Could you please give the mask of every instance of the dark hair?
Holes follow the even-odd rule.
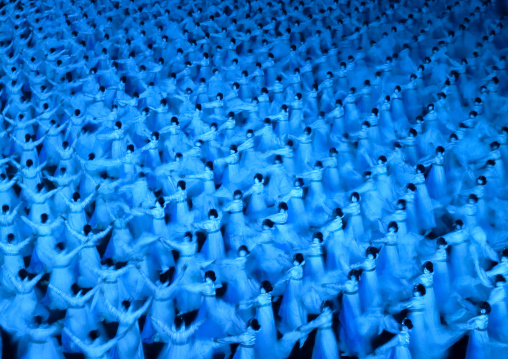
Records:
[[[265,219],[264,221],[263,219],[262,225],[265,226],[270,227],[268,228],[273,228],[274,224],[274,222],[269,219]]]
[[[249,329],[249,327],[256,331],[259,331],[261,327],[257,319],[253,318],[247,322],[247,326]]]
[[[495,141],[491,143],[490,144],[491,149],[498,149],[500,147],[500,143],[496,141]]]
[[[208,213],[208,216],[213,216],[214,218],[218,218],[218,213],[216,209],[210,209]]]
[[[429,261],[428,261],[424,263],[422,267],[423,270],[427,270],[431,273],[433,273],[434,272],[433,263]]]
[[[417,292],[419,292],[423,297],[426,293],[426,290],[424,285],[422,284],[417,284],[419,285],[415,285],[413,289],[413,294]]]
[[[238,249],[238,254],[241,251],[245,251],[248,255],[250,252],[246,245],[241,245]]]
[[[489,314],[491,311],[491,307],[489,303],[485,301],[483,301],[478,304],[478,314],[482,314],[481,311],[484,310],[485,310],[485,314]]]
[[[439,237],[441,238],[438,238],[436,242],[437,244],[437,246],[446,246],[448,244],[444,238],[443,237]]]
[[[288,207],[287,203],[283,202],[282,202],[278,205],[278,209],[279,211],[281,210],[288,211]]]
[[[205,279],[209,278],[210,280],[211,278],[212,282],[215,282],[216,280],[216,275],[214,271],[210,270],[209,270],[205,272]]]
[[[483,176],[479,176],[476,181],[479,182],[477,181],[482,181],[482,185],[486,185],[487,184],[487,180],[485,176],[481,175]]]
[[[320,232],[315,232],[313,235],[313,239],[316,238],[317,238],[320,243],[322,243],[324,239],[323,236],[324,235]]]
[[[182,190],[186,190],[186,182],[182,180],[180,180],[179,182],[178,180],[177,187],[178,187],[182,189]]]
[[[368,247],[366,251],[366,256],[373,255],[374,258],[376,258],[379,251],[376,247]]]
[[[359,281],[360,273],[360,271],[356,269],[353,269],[349,271],[348,275],[348,279],[351,280],[354,276],[358,282]]]
[[[304,262],[304,258],[302,254],[300,253],[298,253],[293,256],[293,261],[297,261],[300,265],[301,264]]]
[[[402,325],[408,328],[408,329],[412,329],[413,328],[413,324],[411,320],[409,318],[405,318],[402,322]]]
[[[398,231],[398,224],[395,222],[393,221],[388,224],[388,229],[393,228],[395,229],[395,233],[399,232]]]
[[[260,288],[260,289],[262,288],[264,289],[266,293],[272,292],[273,291],[273,287],[271,283],[269,281],[265,280],[261,283]]]

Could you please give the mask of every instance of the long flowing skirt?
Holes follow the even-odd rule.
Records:
[[[470,334],[467,348],[466,353],[466,359],[487,359],[491,358],[490,351],[490,343],[489,336],[487,331],[473,330]]]
[[[364,354],[370,352],[370,344],[366,338],[361,332],[358,323],[362,314],[361,311],[360,298],[357,292],[353,294],[344,294],[342,300],[342,309],[339,315],[340,326],[339,333],[340,340],[343,341],[350,354]]]
[[[294,330],[303,324],[307,322],[307,314],[302,302],[301,303],[302,289],[302,280],[294,280],[292,279],[288,281],[278,313],[281,318],[283,324],[288,331]]]
[[[256,339],[255,350],[256,355],[261,358],[266,356],[266,355],[270,356],[273,352],[277,339],[277,332],[275,324],[273,309],[271,305],[266,306],[258,307],[256,317],[261,327]]]
[[[446,197],[447,193],[447,186],[446,177],[445,173],[444,166],[440,165],[433,165],[426,179],[426,183],[430,197],[431,197],[437,200],[442,200]]]
[[[206,257],[211,260],[216,260],[220,259],[225,258],[225,250],[223,237],[221,231],[212,232],[208,233],[207,238],[203,246],[202,250]]]
[[[381,303],[380,293],[379,286],[379,282],[376,270],[370,271],[364,271],[359,283],[359,289],[361,304],[362,308],[364,312],[373,309],[377,308]]]
[[[318,329],[316,336],[312,357],[314,359],[339,359],[339,353],[335,336],[334,332],[330,327],[325,329]]]
[[[49,282],[56,288],[68,295],[72,294],[71,293],[71,285],[75,282],[74,273],[70,265],[65,267],[54,267],[51,273]],[[58,309],[62,310],[67,309],[68,305],[66,301],[58,294],[53,291],[49,286],[46,296],[50,309]]]

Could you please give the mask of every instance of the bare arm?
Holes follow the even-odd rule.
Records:
[[[144,304],[144,305],[135,312],[134,312],[133,316],[137,319],[146,312],[152,303],[153,299],[151,296]]]
[[[112,306],[110,302],[104,297],[103,298],[104,302],[109,313],[110,313],[116,318],[120,321],[121,321],[122,317],[122,313],[116,308]]]
[[[89,347],[87,346],[77,337],[67,328],[62,329],[76,345],[85,353],[87,353],[89,349]]]

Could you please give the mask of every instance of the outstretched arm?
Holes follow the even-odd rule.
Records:
[[[81,242],[83,242],[87,241],[88,238],[77,232],[73,230],[70,226],[67,221],[65,221],[65,225],[71,234],[75,237],[81,240]]]
[[[150,297],[144,304],[144,305],[135,312],[134,311],[133,316],[137,319],[146,312],[152,303],[153,299],[153,297]]]
[[[65,262],[67,263],[71,261],[76,255],[76,254],[86,245],[82,244],[81,245],[77,247],[68,253],[64,255]]]
[[[164,245],[171,248],[172,249],[177,249],[175,250],[180,251],[184,248],[183,247],[181,244],[174,240],[167,238],[161,238],[163,237],[159,238],[159,239],[163,245]]]
[[[79,302],[82,304],[86,303],[92,296],[94,296],[97,291],[102,287],[102,283],[100,283],[97,285],[85,295],[79,298]]]
[[[228,344],[241,343],[245,338],[243,334],[236,336],[231,336],[219,339],[215,339],[216,342],[219,343],[224,344]]]
[[[31,235],[31,236],[22,241],[23,242],[18,243],[15,247],[18,252],[22,250],[22,249],[26,247],[26,245],[36,238],[36,236],[35,235]]]
[[[171,336],[172,332],[166,325],[154,317],[152,317],[154,316],[150,317],[153,323],[160,329],[170,336]]]
[[[26,217],[22,216],[21,219],[21,220],[34,229],[38,231],[40,228],[41,227],[37,224],[33,222]]]
[[[88,353],[89,349],[89,347],[83,343],[80,339],[73,334],[68,328],[64,328],[63,330],[68,336],[84,353]]]
[[[82,203],[81,205],[83,208],[87,206],[92,200],[96,193],[97,192],[92,192]],[[99,184],[98,186],[100,186]]]
[[[95,242],[101,239],[113,228],[112,225],[109,225],[106,229],[101,232],[98,233],[93,235],[91,238],[91,241]]]
[[[28,283],[25,289],[32,290],[35,286],[40,280],[44,274],[45,273],[40,273],[30,281]]]
[[[47,161],[43,162],[45,163],[40,164],[37,168],[37,172],[41,171],[47,164]]]
[[[70,296],[63,292],[58,288],[54,286],[54,285],[50,283],[48,286],[48,288],[52,288],[50,289],[57,294],[68,303],[71,304],[75,302],[73,297]]]
[[[104,354],[116,345],[118,341],[124,337],[126,333],[126,330],[118,335],[113,339],[106,343],[101,346],[97,347],[97,349],[102,356]]]
[[[122,314],[117,308],[113,307],[111,303],[103,296],[103,299],[106,306],[106,308],[108,311],[110,313],[116,318],[121,322]],[[105,289],[100,289],[103,290]]]

